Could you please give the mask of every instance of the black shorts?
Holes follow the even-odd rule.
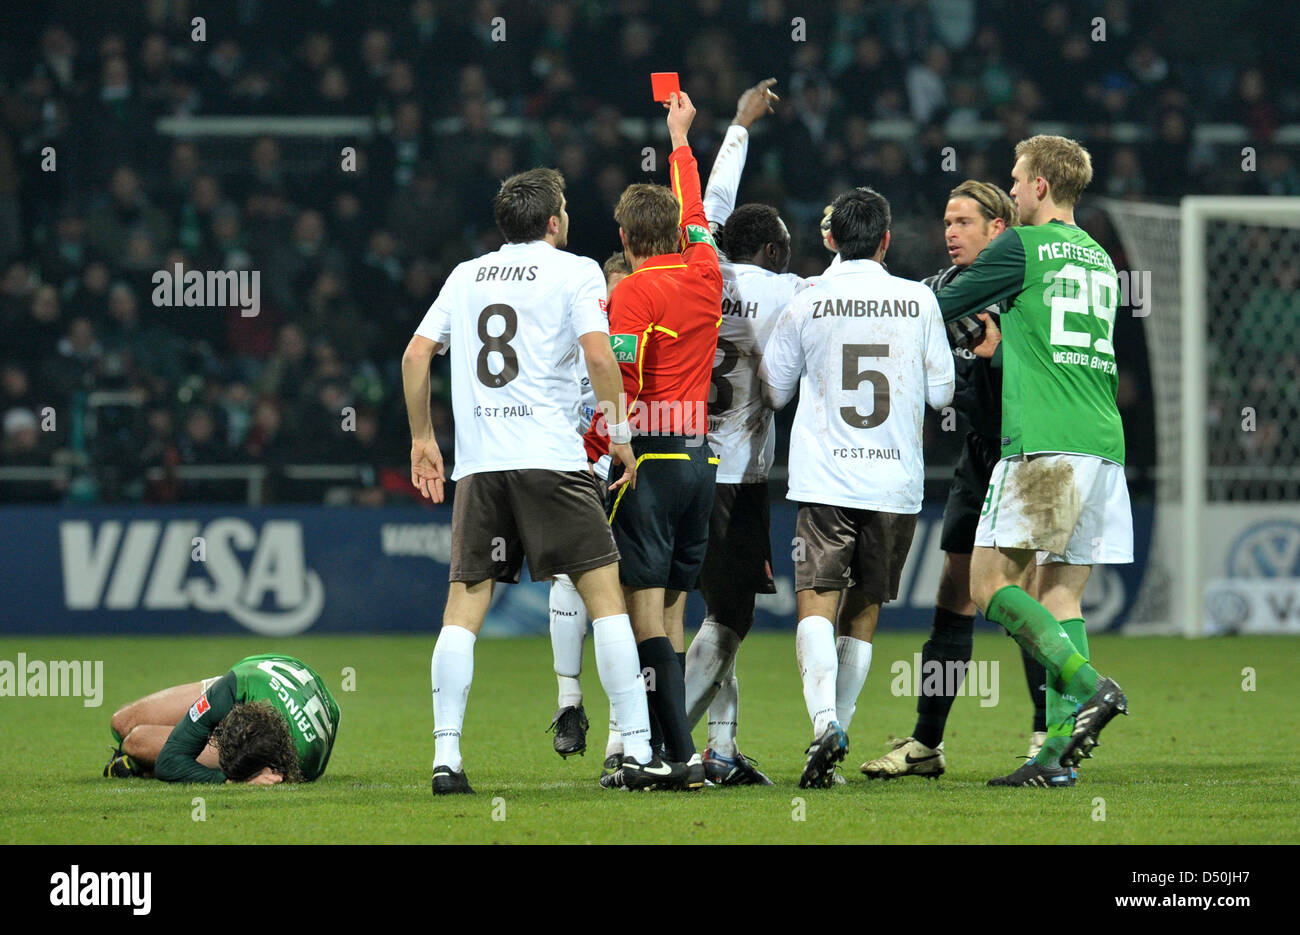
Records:
[[[755,594],[775,594],[776,590],[773,576],[770,531],[770,510],[768,485],[764,482],[744,484],[717,484],[709,524],[709,536],[706,556],[700,575],[700,587],[708,601],[710,595],[727,595],[741,590]]]
[[[794,548],[796,590],[858,590],[869,603],[883,604],[897,597],[900,580],[916,527],[917,514],[900,514],[819,504],[800,504]]]
[[[453,495],[451,581],[476,582],[489,579],[510,583],[518,583],[523,561],[526,556],[533,581],[588,570],[619,561],[619,554],[604,518],[600,483],[588,471],[510,470],[469,474],[457,483]]]
[[[1001,458],[1001,448],[998,440],[972,432],[967,435],[955,472],[953,483],[945,506],[940,544],[942,551],[968,555],[973,552],[976,533],[988,486],[995,466]]]
[[[681,436],[648,436],[633,438],[632,446],[638,465],[636,488],[624,486],[614,492],[610,503],[609,524],[620,554],[620,581],[630,588],[662,588],[687,592],[695,588],[706,553],[718,460],[703,438],[691,439]]]

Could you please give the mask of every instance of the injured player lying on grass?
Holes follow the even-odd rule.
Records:
[[[107,778],[151,777],[170,782],[239,783],[262,785],[316,780],[326,769],[340,720],[340,710],[319,675],[294,657],[270,654],[248,657],[238,662],[223,676],[172,686],[125,705],[113,715],[111,728],[118,745],[102,774]]]

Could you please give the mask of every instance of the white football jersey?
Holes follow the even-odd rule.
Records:
[[[920,512],[923,495],[922,423],[927,397],[937,406],[950,400],[954,374],[953,359],[935,294],[921,283],[892,276],[874,260],[841,261],[798,293],[782,315],[764,349],[760,373],[772,402],[783,405],[798,386],[800,395],[790,441],[789,500],[906,514]]]
[[[721,321],[709,400],[708,439],[715,454],[720,458],[716,478],[717,483],[765,483],[775,458],[774,414],[762,401],[757,374],[764,346],[779,317],[805,280],[793,274],[777,274],[752,264],[722,262],[721,267],[724,283]]]
[[[584,435],[590,428],[597,409],[596,393],[591,383],[587,369],[585,355],[579,345],[576,354],[575,377],[578,382],[579,391],[578,410],[575,423],[579,436]]]
[[[415,333],[450,347],[455,441],[454,481],[476,472],[523,469],[584,470],[587,463],[581,439],[573,430],[580,404],[577,343],[582,334],[607,331],[605,280],[595,261],[557,250],[542,240],[510,245],[455,267]]]

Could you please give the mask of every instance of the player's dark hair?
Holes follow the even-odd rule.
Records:
[[[615,209],[615,219],[625,233],[627,249],[640,258],[676,252],[679,248],[678,226],[681,210],[680,205],[672,190],[664,186],[637,182],[627,187],[620,197]]]
[[[781,245],[788,241],[788,232],[784,229],[777,209],[765,204],[751,203],[736,207],[717,236],[718,245],[731,261],[747,261],[757,252],[769,243]]]
[[[220,770],[234,782],[246,782],[267,767],[281,774],[284,782],[302,782],[303,778],[297,754],[288,725],[282,715],[268,702],[237,703],[212,732],[209,743],[217,748]]]
[[[836,198],[832,206],[830,231],[842,260],[870,259],[874,257],[885,234],[889,230],[891,219],[889,203],[884,196],[868,187],[859,187],[843,193]]]
[[[549,218],[559,216],[562,210],[565,182],[563,175],[557,170],[548,168],[536,168],[513,175],[503,182],[493,200],[494,221],[508,243],[530,242],[541,239],[546,235]]]

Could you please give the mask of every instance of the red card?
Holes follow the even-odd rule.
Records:
[[[677,72],[670,73],[651,73],[653,101],[663,103],[668,103],[671,93],[680,93],[679,77]]]

